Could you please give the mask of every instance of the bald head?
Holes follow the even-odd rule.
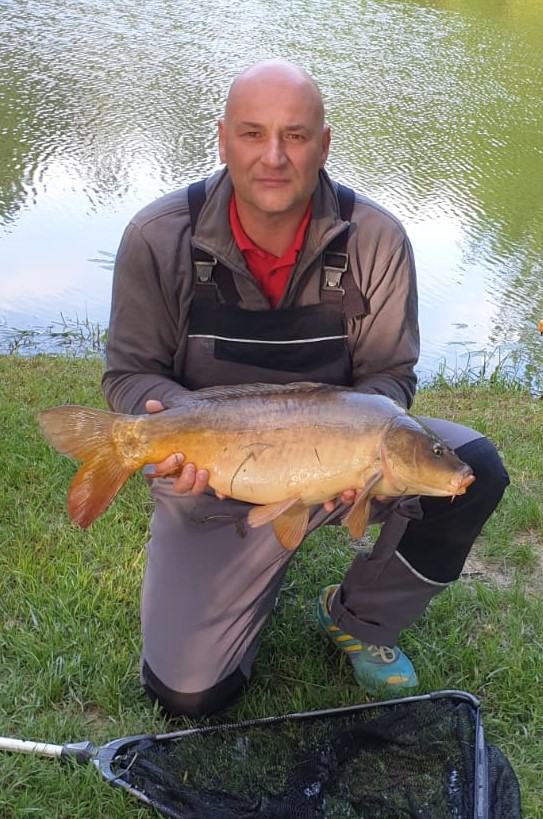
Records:
[[[286,89],[291,93],[296,93],[308,103],[314,107],[314,111],[320,122],[322,128],[324,124],[324,106],[320,91],[316,83],[306,70],[287,61],[278,59],[271,59],[254,64],[246,69],[234,79],[230,87],[225,109],[225,119],[229,116],[229,111],[239,100],[263,90],[272,88],[278,92],[282,89]]]
[[[227,166],[235,192],[237,210],[245,230],[255,239],[255,221],[273,223],[273,231],[277,232],[278,218],[287,225],[286,234],[294,233],[317,184],[319,171],[327,160],[331,132],[324,122],[324,113],[321,95],[316,83],[303,69],[283,60],[268,60],[249,67],[233,81],[228,96],[224,117],[219,122],[219,156]],[[260,247],[272,247],[270,243],[260,236]]]

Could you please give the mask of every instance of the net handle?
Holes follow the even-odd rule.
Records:
[[[20,739],[7,737],[0,737],[0,751],[4,751],[31,754],[53,758],[58,758],[64,760],[70,758],[81,764],[84,764],[96,758],[98,751],[92,743],[88,741],[69,743],[62,745]]]
[[[7,737],[0,737],[0,750],[38,755],[52,757],[62,757],[63,746],[50,743],[37,742],[11,738]]]

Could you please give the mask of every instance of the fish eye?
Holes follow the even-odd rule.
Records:
[[[433,454],[437,456],[438,457],[442,457],[444,453],[444,449],[441,443],[437,442],[435,442],[432,447]]]

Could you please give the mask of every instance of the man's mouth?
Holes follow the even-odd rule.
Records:
[[[284,178],[264,177],[260,177],[255,180],[258,184],[269,187],[280,187],[288,184],[290,180]]]

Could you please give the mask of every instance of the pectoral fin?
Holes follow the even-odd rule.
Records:
[[[307,530],[309,518],[309,508],[300,503],[295,497],[277,503],[253,507],[248,514],[248,523],[253,529],[271,522],[277,538],[283,547],[288,550],[293,550],[300,544]]]
[[[382,472],[379,471],[371,475],[350,509],[343,517],[341,521],[348,529],[351,538],[357,540],[362,537],[369,521],[371,504],[371,489],[382,477]]]
[[[299,504],[285,512],[276,519],[273,524],[274,531],[278,540],[285,549],[290,551],[296,549],[302,541],[307,531],[309,519],[309,508]]]
[[[264,505],[255,506],[248,512],[248,523],[253,529],[272,522],[283,513],[299,502],[297,498],[289,498],[282,501]]]

